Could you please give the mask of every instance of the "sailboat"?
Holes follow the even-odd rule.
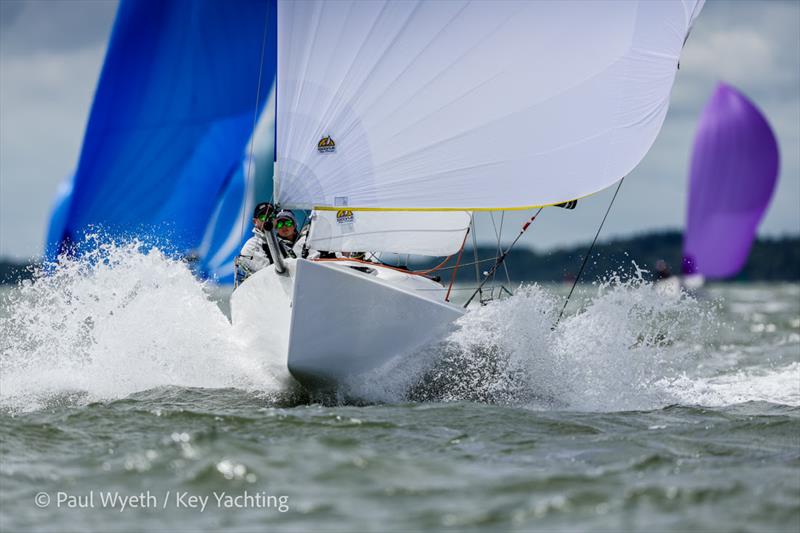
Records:
[[[695,140],[690,170],[688,211],[684,240],[682,270],[684,287],[698,289],[706,279],[723,279],[735,276],[745,265],[759,225],[773,196],[779,171],[779,153],[776,138],[767,120],[755,104],[739,91],[728,84],[720,83],[712,95],[702,114]]]
[[[234,260],[242,245],[242,214],[250,212],[263,182],[272,190],[274,112],[275,44],[275,2],[270,0],[238,0],[234,7],[214,0],[173,0],[154,2],[123,0],[119,6],[87,124],[77,169],[62,184],[50,217],[46,256],[54,261],[60,252],[84,245],[87,234],[99,234],[100,239],[118,240],[134,237],[153,243],[169,254],[194,258],[194,265],[200,276],[232,285]],[[250,149],[256,115],[264,136]],[[257,168],[253,161],[265,157],[267,164]]]
[[[381,252],[460,257],[475,211],[531,210],[569,202],[597,192],[619,181],[639,163],[655,140],[665,118],[683,44],[702,6],[703,0],[596,2],[491,2],[277,1],[277,74],[274,202],[283,209],[310,210],[309,247],[330,252]],[[335,390],[385,365],[394,364],[443,335],[466,309],[449,301],[447,288],[430,274],[345,257],[337,260],[283,259],[247,278],[231,295],[232,323],[243,339],[289,379],[313,390]]]

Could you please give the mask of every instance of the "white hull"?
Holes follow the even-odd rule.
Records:
[[[291,320],[291,304],[293,289],[295,261],[287,261],[287,275],[276,275],[273,266],[268,266],[246,279],[231,295],[231,319],[237,338],[244,344],[243,349],[252,351],[263,357],[264,363],[277,379],[288,385],[294,382],[288,372],[286,361],[289,342],[289,328]]]
[[[424,277],[374,265],[346,261],[316,262],[299,259],[287,261],[288,275],[277,275],[271,267],[258,272],[243,283],[231,297],[232,321],[251,349],[265,354],[274,370],[291,376],[310,390],[335,389],[343,385],[356,383],[361,375],[415,350],[446,333],[450,324],[465,313],[463,309],[444,301],[441,286]]]

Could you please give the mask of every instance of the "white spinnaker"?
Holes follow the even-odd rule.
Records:
[[[419,208],[504,209],[561,203],[599,191],[629,173],[649,150],[664,120],[682,46],[704,0],[538,1],[370,1],[278,0],[277,200],[286,208],[345,205],[357,208]],[[324,147],[317,145],[326,136],[333,140]]]
[[[341,206],[337,211],[315,211],[312,215],[312,222],[307,244],[310,249],[330,251],[359,252],[388,252],[432,256],[444,256],[457,253],[464,241],[464,237],[471,221],[471,214],[465,211],[421,212],[411,212],[395,211],[388,212],[368,211],[353,211]]]

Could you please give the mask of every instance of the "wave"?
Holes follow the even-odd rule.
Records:
[[[774,368],[759,366],[733,369],[716,361],[725,357],[719,346],[722,331],[729,327],[719,319],[721,302],[696,298],[687,292],[670,290],[636,276],[625,279],[614,274],[603,283],[586,290],[580,309],[553,328],[564,298],[538,284],[520,288],[514,296],[471,311],[459,320],[449,338],[415,359],[415,368],[390,366],[380,370],[366,384],[351,385],[352,393],[382,401],[474,401],[540,409],[559,409],[587,411],[653,410],[676,404],[722,406],[758,400],[800,406],[800,362]]]
[[[521,287],[514,296],[470,311],[456,323],[453,332],[443,341],[355,383],[341,396],[376,402],[431,401],[474,401],[534,408],[596,411],[649,410],[674,404],[715,406],[761,400],[800,406],[800,362],[777,368],[748,367],[709,373],[707,362],[722,357],[716,345],[721,325],[717,310],[719,303],[700,300],[681,292],[669,291],[635,276],[627,280],[614,275],[603,283],[585,290],[577,310],[553,327],[564,298],[552,290],[536,285]],[[75,403],[119,399],[138,392],[164,386],[242,389],[266,396],[286,394],[285,387],[264,359],[264,347],[244,346],[214,299],[212,286],[196,279],[187,264],[135,239],[127,243],[98,243],[80,258],[63,257],[5,295],[0,312],[0,408],[13,411],[36,410],[62,400]]]
[[[194,387],[232,387],[257,390],[269,389],[275,381],[253,353],[238,343],[225,316],[211,298],[208,285],[196,279],[187,264],[139,241],[99,244],[78,258],[63,256],[58,263],[36,272],[33,280],[24,282],[6,296],[0,320],[0,405],[11,410],[32,410],[47,404],[51,397],[75,394],[85,402],[121,398],[135,392],[166,385]]]

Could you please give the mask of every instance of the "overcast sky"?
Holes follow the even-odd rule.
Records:
[[[602,234],[604,239],[662,228],[682,228],[685,218],[687,173],[691,145],[700,113],[719,80],[729,82],[750,97],[764,112],[776,132],[781,152],[781,172],[775,198],[759,232],[763,235],[800,234],[800,1],[708,1],[685,47],[666,122],[650,153],[625,181]],[[76,166],[83,134],[117,6],[114,0],[0,0],[0,257],[28,258],[41,255],[50,208],[59,183]],[[591,239],[613,193],[613,188],[582,201],[576,211],[546,209],[523,243],[541,249],[575,244]],[[514,213],[506,216],[506,235],[512,238],[525,214]],[[488,218],[479,227],[480,240],[487,240],[493,232]]]

